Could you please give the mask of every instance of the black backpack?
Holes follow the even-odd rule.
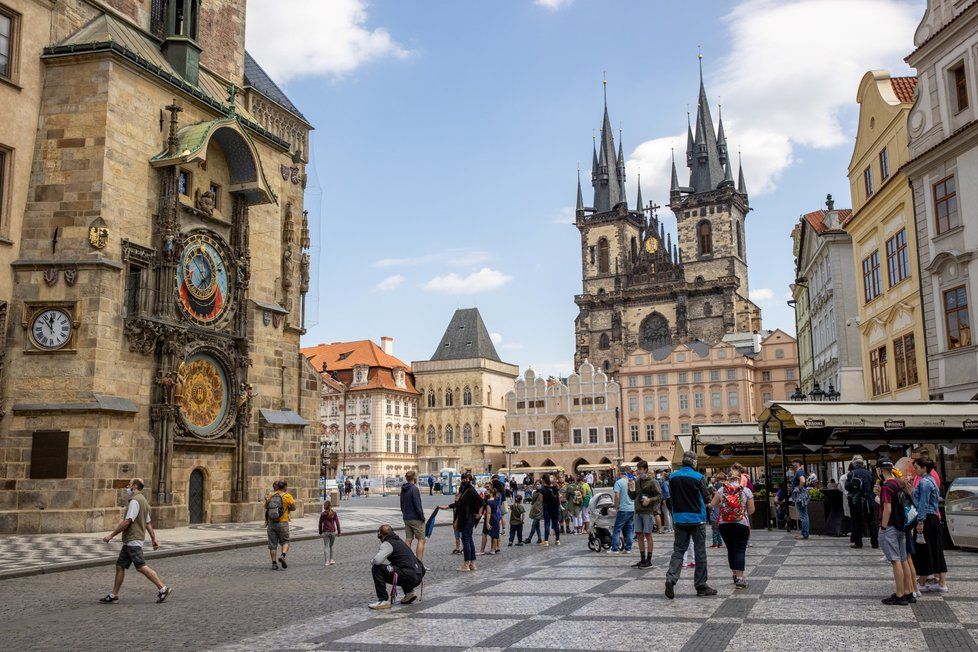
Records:
[[[277,520],[283,517],[284,511],[284,507],[282,495],[278,493],[275,493],[270,496],[266,506],[266,518],[269,520]]]

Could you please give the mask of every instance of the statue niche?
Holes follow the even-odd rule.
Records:
[[[672,340],[668,320],[662,315],[656,312],[649,315],[642,321],[639,331],[639,346],[646,351],[651,352],[657,349],[670,344]]]

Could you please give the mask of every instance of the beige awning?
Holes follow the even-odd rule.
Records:
[[[610,463],[604,463],[602,464],[581,464],[576,467],[579,471],[582,470],[610,470],[614,468],[614,465]]]
[[[917,401],[837,402],[784,401],[771,404],[759,417],[759,424],[773,418],[782,421],[786,430],[833,428],[881,429],[886,431],[909,429],[953,429],[978,432],[978,402]],[[772,419],[769,429],[778,429],[778,423]]]
[[[694,425],[693,430],[696,435],[697,443],[702,445],[715,444],[725,445],[746,444],[759,444],[763,442],[763,435],[757,423],[738,423],[736,424],[712,424]],[[768,444],[779,442],[777,434],[770,432],[770,427],[767,437]]]
[[[680,467],[684,453],[691,449],[694,436],[696,441],[697,465],[701,467],[725,467],[734,462],[739,462],[747,466],[762,466],[764,462],[761,448],[765,437],[756,423],[729,423],[727,424],[702,424],[693,426],[694,435],[680,435],[676,437],[673,455],[673,466]],[[768,457],[772,458],[778,454],[780,441],[777,433],[767,432]],[[708,447],[722,447],[722,452],[717,455],[706,455],[706,449]]]
[[[564,471],[564,467],[560,466],[550,466],[546,467],[522,467],[502,468],[497,472],[506,474],[513,473],[555,473]]]

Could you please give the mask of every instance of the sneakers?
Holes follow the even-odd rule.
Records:
[[[917,602],[915,595],[911,594],[903,596],[906,601],[910,604],[913,604]]]
[[[737,578],[734,582],[734,588],[742,590],[743,589],[747,589],[749,585],[745,580],[741,578]]]
[[[667,580],[665,583],[665,597],[671,600],[674,599],[674,583]]]
[[[651,561],[650,557],[647,557],[639,563],[637,567],[641,569],[651,568],[653,565]]]
[[[696,593],[697,597],[712,596],[717,595],[717,590],[712,588],[707,585],[703,585],[696,588]]]
[[[275,571],[279,570],[279,566],[277,562],[273,560],[272,565],[272,570],[276,570]]]
[[[165,585],[163,589],[159,590],[158,595],[157,603],[163,603],[168,597],[173,590],[169,587]]]
[[[929,590],[932,592],[942,593],[943,594],[949,591],[948,586],[938,584]]]
[[[520,547],[524,545],[524,544],[521,540],[521,542],[514,544],[517,546],[515,547]]]
[[[615,549],[609,549],[608,551],[607,549],[607,554],[620,554],[620,551]]]
[[[406,605],[410,604],[418,599],[418,595],[413,591],[404,594],[399,604]]]
[[[898,596],[894,593],[888,597],[881,600],[882,604],[890,606],[908,606],[909,604],[904,596]]]
[[[391,608],[391,602],[388,598],[388,600],[379,600],[375,602],[368,605],[369,608],[375,610],[382,610]]]
[[[119,602],[119,597],[110,593],[104,597],[99,599],[99,602],[105,604]]]
[[[512,547],[514,546],[513,542],[509,542],[507,546],[508,547]]]
[[[330,565],[335,565],[335,560],[331,559],[328,563]]]
[[[556,546],[560,546],[561,544],[560,540],[557,540],[555,544]]]
[[[280,556],[279,560],[280,566],[281,564],[282,569],[287,569],[288,565],[285,558],[285,553],[284,553]]]
[[[638,561],[630,565],[630,567],[637,568],[641,567],[645,560],[644,554],[641,559]]]
[[[538,542],[538,545],[547,546],[549,546],[549,540],[546,541]]]

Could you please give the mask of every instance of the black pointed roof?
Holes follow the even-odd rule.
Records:
[[[618,157],[615,150],[615,146],[607,104],[605,103],[598,159],[598,174],[593,183],[594,187],[594,200],[593,207],[596,212],[603,212],[611,210],[619,203],[625,200],[622,194],[622,187],[623,179],[620,179]]]
[[[702,76],[701,68],[700,79],[700,84],[692,159],[689,164],[691,172],[689,185],[697,193],[712,191],[716,189],[724,178],[724,171],[720,159],[716,134]]]
[[[244,64],[244,86],[250,86],[308,124],[308,120],[303,115],[250,54],[246,50]]]
[[[436,350],[430,360],[435,361],[482,358],[489,359],[497,362],[501,362],[490,337],[487,329],[477,308],[469,308],[456,310]]]

